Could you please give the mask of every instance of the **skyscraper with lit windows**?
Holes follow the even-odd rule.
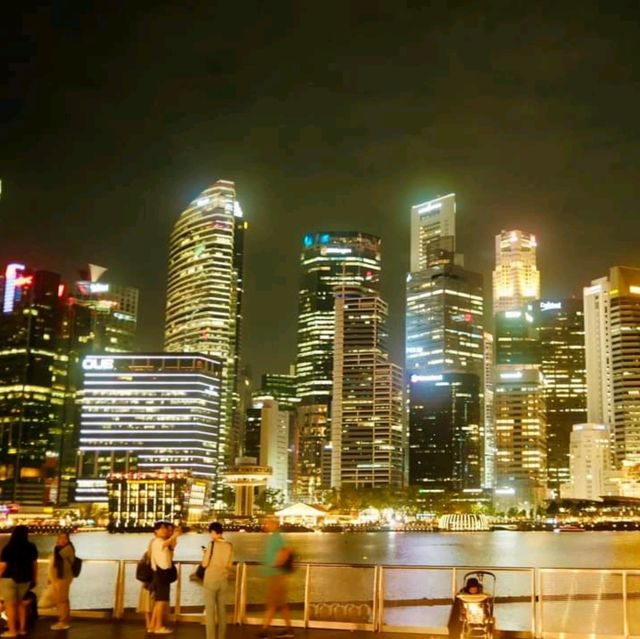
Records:
[[[527,303],[540,299],[540,276],[536,262],[536,248],[537,244],[535,236],[519,230],[503,231],[495,237],[495,252],[496,260],[493,275],[493,310],[494,314],[504,311],[515,310],[522,310]]]
[[[482,397],[484,366],[484,327],[483,276],[463,268],[463,255],[456,253],[455,220],[456,213],[455,193],[411,207],[411,270],[406,280],[406,314],[405,365],[409,397],[409,481],[425,495],[433,493],[448,494],[469,489],[480,489],[484,459]]]
[[[154,472],[188,472],[193,477],[206,482],[208,490],[215,486],[221,465],[219,449],[221,431],[219,408],[222,366],[220,359],[197,354],[138,353],[91,355],[82,359],[83,385],[80,395],[81,417],[79,441],[80,456],[76,500],[86,502],[107,502],[107,477],[113,473]]]
[[[324,486],[328,486],[330,482],[331,454],[329,448],[335,326],[335,297],[337,292],[346,290],[363,295],[379,296],[381,261],[381,241],[379,237],[355,231],[327,232],[304,235],[301,259],[301,281],[299,295],[298,336],[296,364],[297,390],[300,403],[297,409],[296,430],[296,481],[295,492],[302,497],[312,497]]]
[[[165,350],[169,352],[196,353],[217,357],[222,361],[221,430],[218,451],[223,461],[230,462],[235,452],[236,436],[241,421],[233,415],[237,400],[237,379],[241,321],[243,243],[246,226],[233,182],[220,180],[200,194],[178,218],[170,237],[165,329]]]
[[[531,508],[546,498],[547,472],[547,431],[544,380],[541,370],[541,350],[535,319],[534,302],[540,298],[540,278],[536,260],[536,241],[534,236],[518,230],[501,232],[495,239],[496,262],[493,274],[493,288],[495,364],[495,386],[494,393],[497,493],[506,496],[509,507]]]
[[[640,269],[620,266],[610,268],[608,276],[594,280],[584,291],[585,330],[588,420],[592,423],[607,424],[613,434],[615,463],[619,467],[625,462],[640,463]]]

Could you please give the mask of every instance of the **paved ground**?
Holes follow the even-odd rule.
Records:
[[[150,638],[154,635],[146,635],[144,628],[141,623],[129,622],[124,623],[81,620],[74,620],[71,630],[65,631],[53,631],[49,628],[53,620],[46,619],[40,622],[38,626],[30,636],[34,639],[142,639],[146,636]],[[372,639],[372,634],[360,631],[355,632],[334,630],[312,630],[294,629],[296,639]],[[205,627],[199,624],[184,623],[175,626],[175,633],[165,636],[176,639],[205,639]],[[259,629],[255,626],[228,626],[227,639],[256,639]],[[377,635],[396,639],[400,635]],[[416,635],[401,635],[415,639]],[[270,636],[275,637],[275,630]]]

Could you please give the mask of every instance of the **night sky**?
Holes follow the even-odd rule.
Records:
[[[245,358],[255,373],[284,370],[294,358],[299,253],[303,233],[323,229],[356,229],[383,236],[383,292],[391,304],[394,354],[401,353],[404,279],[408,265],[410,205],[451,191],[457,193],[459,249],[466,254],[466,266],[485,272],[488,297],[495,235],[502,228],[520,227],[537,235],[544,297],[579,294],[582,286],[614,264],[640,265],[640,5],[636,2],[413,2],[365,0],[361,2],[112,2],[20,4],[22,15],[1,15],[0,33],[8,80],[3,85],[0,106],[0,262],[16,259],[70,276],[87,261],[109,267],[111,280],[141,288],[141,347],[161,349],[169,230],[180,212],[199,192],[219,178],[234,180],[247,220]]]

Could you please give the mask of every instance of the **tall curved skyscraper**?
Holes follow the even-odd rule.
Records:
[[[169,261],[165,329],[165,350],[169,352],[196,353],[219,357],[222,363],[221,398],[221,429],[219,445],[220,464],[229,462],[234,453],[234,410],[240,341],[244,231],[247,226],[240,206],[236,198],[235,184],[230,181],[219,180],[199,195],[179,217],[170,236]]]

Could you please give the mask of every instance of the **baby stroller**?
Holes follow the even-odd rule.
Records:
[[[460,617],[460,639],[493,639],[495,620],[493,614],[496,578],[493,573],[485,571],[474,571],[464,575],[464,588],[455,596],[459,605]]]

